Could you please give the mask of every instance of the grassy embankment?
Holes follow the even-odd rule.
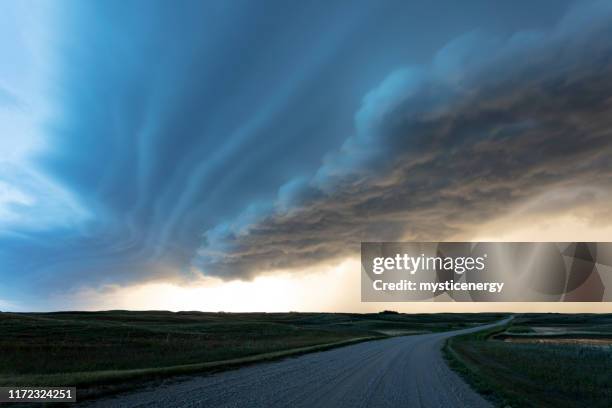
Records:
[[[63,385],[78,386],[82,395],[96,394],[104,389],[115,390],[141,380],[189,373],[224,369],[238,365],[295,354],[310,352],[367,339],[383,338],[392,335],[401,335],[457,329],[500,319],[499,314],[473,315],[442,314],[438,315],[374,314],[318,314],[284,313],[276,314],[254,313],[248,314],[183,312],[177,313],[152,311],[147,312],[111,311],[90,313],[83,312],[45,313],[0,313],[0,385]]]
[[[564,315],[540,314],[519,316],[507,326],[449,339],[445,347],[445,354],[452,368],[459,372],[473,387],[500,407],[597,407],[608,408],[612,406],[612,346],[604,344],[612,344],[612,315]]]

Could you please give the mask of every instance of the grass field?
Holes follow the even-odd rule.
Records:
[[[0,313],[0,385],[63,385],[98,386],[109,383],[213,369],[223,369],[229,359],[231,364],[256,361],[261,356],[268,358],[281,357],[292,351],[306,352],[348,341],[379,338],[394,335],[451,330],[501,319],[501,314],[456,314],[414,315],[390,313],[368,314],[251,313],[247,314],[233,313],[172,312],[156,311],[144,312],[110,311],[106,312],[19,313]]]
[[[561,315],[547,314],[543,315],[523,315],[515,319],[509,327],[453,338],[446,344],[445,353],[453,368],[459,372],[480,392],[487,396],[500,407],[612,407],[612,347],[563,343],[564,339],[612,338],[612,315]],[[508,338],[527,338],[547,340],[541,343],[523,343],[508,341]]]

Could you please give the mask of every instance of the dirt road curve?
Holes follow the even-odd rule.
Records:
[[[212,375],[195,377],[185,381],[96,401],[86,406],[94,407],[291,407],[411,407],[467,407],[474,408],[492,406],[466,385],[444,362],[440,348],[446,338],[482,328],[450,332],[400,337],[362,343],[335,349],[242,368]]]

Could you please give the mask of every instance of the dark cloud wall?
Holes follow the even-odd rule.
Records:
[[[330,155],[313,178],[289,184],[294,200],[281,193],[274,212],[260,215],[259,221],[246,226],[239,222],[224,224],[209,232],[196,262],[203,270],[224,276],[251,276],[259,272],[283,268],[296,268],[357,253],[360,242],[403,239],[442,240],[504,215],[515,205],[555,189],[584,189],[586,185],[598,191],[612,191],[612,43],[612,8],[609,3],[591,3],[588,7],[575,9],[552,30],[519,32],[506,39],[498,40],[479,33],[471,33],[452,42],[438,53],[430,64],[406,68],[395,72],[365,97],[356,118],[356,133],[347,140],[339,151]]]
[[[578,180],[597,170],[597,177],[606,182],[605,166],[595,160],[607,151],[604,125],[608,84],[608,49],[604,39],[610,10],[583,6],[558,24],[570,1],[476,2],[385,1],[291,2],[268,0],[260,2],[246,1],[127,1],[57,2],[57,35],[52,62],[53,115],[42,130],[46,147],[30,164],[65,192],[61,199],[80,211],[77,218],[62,210],[53,190],[38,196],[54,210],[43,214],[37,206],[14,209],[31,222],[0,230],[0,273],[8,289],[0,291],[2,297],[26,297],[86,285],[134,283],[152,279],[189,276],[193,268],[207,275],[242,278],[275,267],[299,266],[349,253],[360,239],[386,239],[403,235],[440,237],[457,229],[455,218],[474,223],[495,213],[495,201],[504,205],[561,180]],[[35,195],[38,187],[26,173],[12,172],[11,183]]]

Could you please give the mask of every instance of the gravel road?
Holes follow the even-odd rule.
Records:
[[[184,381],[133,392],[95,401],[85,406],[92,407],[258,407],[264,408],[283,407],[408,407],[412,408],[425,407],[491,407],[491,405],[475,392],[445,364],[441,352],[441,346],[448,337],[481,329],[492,325],[458,331],[400,337],[371,341],[268,363],[264,363],[215,374],[193,377]]]

